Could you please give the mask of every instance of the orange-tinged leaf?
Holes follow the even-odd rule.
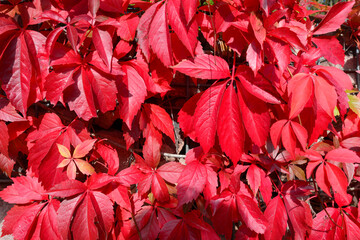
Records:
[[[67,169],[67,174],[68,178],[74,180],[76,177],[76,166],[74,162],[75,161],[72,161],[68,164]]]
[[[65,158],[70,159],[72,158],[71,154],[68,148],[61,144],[57,144],[59,143],[56,144],[59,151],[62,157],[63,156]]]
[[[74,159],[75,162],[80,171],[84,174],[89,175],[93,175],[91,174],[95,173],[95,169],[94,168],[91,164],[86,161],[78,159]]]
[[[57,168],[62,168],[66,166],[70,163],[71,159],[67,158],[66,157],[63,161],[58,164]]]
[[[86,156],[90,151],[93,148],[94,144],[97,140],[98,139],[88,139],[90,140],[86,140],[80,144],[76,146],[74,151],[73,154],[73,158],[82,158]]]

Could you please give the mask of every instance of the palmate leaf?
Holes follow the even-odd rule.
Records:
[[[97,239],[106,237],[114,221],[113,212],[113,204],[109,197],[98,191],[96,189],[106,185],[111,181],[101,181],[101,177],[106,177],[106,175],[93,175],[87,182],[86,184],[80,182],[76,180],[70,180],[60,183],[48,191],[54,196],[70,198],[61,202],[58,212],[57,220],[58,220],[59,231],[62,237],[66,238],[71,228],[75,240],[76,239],[81,239],[85,238],[90,239]],[[102,184],[98,184],[92,181],[92,178],[96,178]],[[97,227],[95,223],[96,218],[99,224]]]
[[[97,116],[96,110],[99,109],[103,112],[115,109],[116,103],[116,97],[117,89],[115,81],[116,76],[106,72],[99,61],[99,57],[96,53],[88,56],[86,60],[89,64],[83,64],[80,56],[71,50],[63,47],[53,50],[58,54],[64,57],[60,60],[55,57],[51,63],[54,69],[46,78],[45,87],[49,99],[54,105],[63,96],[64,101],[69,104],[70,109],[75,111],[78,116],[86,120]],[[122,70],[118,70],[116,74],[122,74]],[[116,72],[114,68],[113,72]]]
[[[58,116],[52,113],[49,113],[44,116],[38,129],[29,134],[28,138],[29,142],[35,142],[29,149],[29,165],[47,189],[62,181],[67,179],[66,173],[57,167],[62,161],[64,157],[60,155],[57,144],[60,144],[64,146],[68,149],[70,148],[70,143],[75,146],[88,139],[90,139],[90,136],[82,122],[75,121],[68,126],[64,126]]]
[[[24,115],[22,116],[26,116],[27,108],[37,100],[36,89],[39,87],[36,81],[41,82],[43,76],[42,75],[40,60],[37,56],[46,38],[38,32],[21,28],[15,21],[5,17],[1,17],[3,31],[0,31],[0,34],[12,34],[13,36],[5,42],[2,41],[2,47],[0,50],[0,71],[0,76],[2,80],[2,88],[6,93],[12,105]]]

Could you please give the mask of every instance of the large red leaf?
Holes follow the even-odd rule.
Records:
[[[207,170],[204,165],[197,161],[193,161],[187,165],[181,174],[178,180],[178,185],[176,186],[178,195],[179,205],[182,205],[196,199],[203,190],[207,181]]]
[[[5,201],[9,203],[16,204],[24,204],[31,203],[34,201],[40,201],[45,200],[48,198],[43,187],[42,187],[37,178],[25,176],[14,178],[12,179],[14,183],[6,188],[0,192],[0,197]]]
[[[138,112],[141,106],[144,101],[147,94],[146,90],[146,86],[144,81],[142,77],[135,68],[130,65],[123,65],[123,69],[126,74],[121,80],[118,84],[119,93],[118,94],[118,98],[121,104],[119,110],[120,117],[124,120],[130,130],[131,128],[133,119]]]
[[[106,30],[101,29],[97,27],[93,29],[93,33],[92,38],[94,45],[97,50],[100,57],[103,60],[105,64],[109,69],[110,72],[111,68],[113,50],[112,37],[108,31]]]
[[[273,198],[268,205],[264,213],[264,215],[268,221],[268,225],[265,231],[264,236],[266,240],[271,240],[282,239],[282,238],[285,234],[287,226],[287,222],[288,216],[287,216],[285,207],[282,200],[280,196],[276,196],[278,197]]]
[[[45,114],[38,129],[34,131],[28,136],[29,145],[29,167],[37,174],[39,174],[39,180],[44,184],[45,188],[49,188],[62,181],[67,179],[66,172],[63,172],[62,169],[57,167],[64,158],[60,154],[57,144],[65,145],[64,146],[69,149],[70,147],[70,143],[74,146],[76,146],[85,140],[90,138],[90,136],[82,122],[78,121],[74,121],[70,125],[66,127],[62,124],[60,118],[55,114],[51,113]]]
[[[305,239],[306,233],[311,231],[310,230],[312,225],[312,218],[311,211],[308,204],[304,202],[299,200],[295,197],[290,195],[286,195],[284,198],[285,207],[290,221],[289,225],[293,235],[296,239]]]
[[[209,151],[212,146],[214,145],[217,125],[218,111],[219,111],[221,99],[226,87],[226,83],[220,83],[222,84],[215,85],[206,90],[201,96],[197,103],[197,107],[195,111],[193,128],[195,129],[196,138],[203,148],[205,152]]]
[[[270,116],[266,104],[257,98],[248,93],[247,91],[242,89],[242,84],[237,83],[238,91],[238,97],[240,105],[241,112],[241,116],[245,127],[251,139],[256,145],[260,146],[264,145],[269,133],[270,129]]]
[[[312,77],[308,74],[303,73],[299,73],[289,80],[288,89],[288,91],[290,99],[290,111],[289,118],[291,119],[295,117],[302,111],[306,104],[309,100],[313,93],[313,82]]]
[[[140,19],[139,22],[137,29],[138,37],[139,40],[138,43],[147,61],[151,60],[150,59],[151,54],[150,49],[150,39],[149,37],[150,27],[154,17],[159,7],[161,6],[162,2],[157,2],[159,3],[154,4],[149,8],[148,8]]]
[[[169,0],[167,3],[167,8],[169,23],[174,30],[176,34],[192,56],[193,56],[197,43],[198,29],[197,22],[194,20],[189,23],[191,20],[187,21],[186,16],[182,11],[181,5],[182,5],[184,1],[178,0]],[[195,1],[188,1],[191,6],[191,2],[197,2]]]
[[[343,48],[339,41],[334,35],[330,37],[312,38],[312,40],[317,46],[320,50],[321,54],[325,58],[330,62],[334,64],[339,64],[342,66],[344,65],[345,57],[344,49]]]
[[[345,206],[350,204],[352,200],[352,196],[351,195],[347,193],[347,190],[348,182],[345,174],[340,168],[328,162],[325,165],[326,173],[328,177],[328,180],[333,190],[336,203],[340,206]]]
[[[220,145],[222,149],[230,158],[235,165],[238,162],[243,152],[243,148],[245,139],[245,134],[243,125],[241,120],[241,116],[239,102],[237,95],[233,86],[232,85],[233,82],[231,82],[230,86],[225,90],[219,110],[217,122],[217,131]]]
[[[257,204],[253,199],[245,195],[241,194],[236,196],[236,200],[239,213],[246,226],[257,233],[259,233],[263,234],[265,231],[267,225],[267,221]]]
[[[173,67],[173,69],[192,77],[206,79],[220,79],[230,77],[229,68],[227,62],[223,59],[217,56],[205,54],[195,56],[194,61],[190,60],[184,60]]]
[[[335,232],[336,228],[337,228],[333,222],[333,221],[336,223],[339,217],[339,210],[334,208],[326,208],[317,214],[313,221],[313,229],[309,237],[310,240],[327,239],[333,239]],[[330,215],[331,219],[329,218],[328,214]]]
[[[4,220],[4,224],[2,228],[3,235],[11,234],[15,239],[26,239],[26,237],[30,236],[32,231],[36,227],[36,223],[37,217],[42,208],[44,207],[45,203],[38,204],[34,203],[29,205],[19,206],[15,205],[7,214]]]
[[[169,182],[174,184],[177,183],[180,176],[185,167],[185,166],[177,162],[169,162],[159,167],[156,171],[163,179]]]
[[[313,34],[323,34],[331,32],[337,30],[340,26],[344,22],[352,8],[355,2],[351,1],[352,2],[339,2],[332,7],[325,17],[318,25],[313,31]]]
[[[151,48],[165,66],[173,65],[173,61],[170,36],[168,24],[168,15],[166,7],[166,4],[163,4],[156,13],[151,23],[149,33],[149,41]]]
[[[337,148],[327,153],[326,157],[325,155],[325,159],[326,159],[339,162],[348,163],[360,163],[360,159],[358,155],[353,151],[347,149],[341,148]]]

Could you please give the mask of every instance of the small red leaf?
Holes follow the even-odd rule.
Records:
[[[178,180],[178,185],[176,185],[179,203],[179,207],[180,206],[193,200],[197,198],[199,194],[203,191],[207,180],[207,170],[204,165],[197,161],[193,161],[187,165],[181,174]]]
[[[323,34],[331,32],[337,30],[340,26],[344,22],[352,8],[355,2],[356,1],[351,1],[349,2],[339,2],[332,7],[325,17],[318,25],[313,31],[313,34]]]
[[[217,56],[205,54],[195,56],[194,61],[190,60],[184,60],[173,67],[173,69],[192,77],[206,79],[220,79],[230,77],[229,66],[225,60]]]
[[[360,163],[360,159],[358,155],[353,151],[347,149],[339,148],[337,149],[335,149],[327,153],[326,157],[325,155],[325,159],[326,159],[339,162],[348,163]]]

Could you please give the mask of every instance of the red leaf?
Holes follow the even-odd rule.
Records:
[[[186,20],[186,22],[188,25],[193,18],[197,10],[197,9],[199,2],[196,0],[190,0],[188,1],[181,1],[182,9],[180,10],[184,11],[185,16]]]
[[[325,167],[326,173],[328,177],[328,181],[329,181],[334,193],[335,200],[336,202],[340,207],[345,206],[350,204],[352,200],[352,196],[349,194],[347,194],[347,190],[348,182],[346,177],[344,173],[341,169],[334,165],[328,162],[325,165]]]
[[[155,129],[152,125],[148,124],[146,130],[147,131],[149,132],[146,137],[146,140],[143,147],[143,153],[145,161],[148,166],[152,168],[156,168],[159,163],[161,156],[160,151],[162,143],[162,136],[160,132]]]
[[[173,67],[173,69],[192,77],[206,79],[220,79],[230,77],[229,68],[227,62],[223,59],[217,56],[205,54],[195,56],[194,61],[188,60],[184,60]]]
[[[267,225],[267,221],[263,214],[260,210],[256,202],[251,198],[245,195],[241,194],[236,196],[236,198],[238,210],[241,217],[246,226],[257,233],[263,234],[265,231]]]
[[[177,183],[179,178],[185,167],[185,166],[177,162],[168,162],[157,169],[156,172],[164,179],[169,182],[174,184]]]
[[[156,13],[151,23],[149,33],[149,43],[151,48],[158,57],[163,63],[166,67],[167,66],[173,65],[173,59],[172,55],[170,35],[168,25],[168,19],[166,7],[166,4],[163,4]]]
[[[159,130],[165,134],[172,139],[173,143],[175,140],[173,128],[173,122],[169,115],[164,109],[157,105],[153,104],[144,104],[144,110],[149,118],[150,122]]]
[[[138,15],[134,13],[129,14],[125,15],[124,15],[120,17],[119,22],[122,23],[118,25],[117,28],[117,33],[121,38],[122,39],[126,41],[130,41],[134,39],[136,33],[136,29],[138,26],[139,20],[140,20]]]
[[[79,205],[83,198],[83,196],[79,196],[70,199],[66,199],[62,201],[57,213],[58,214],[57,216],[59,232],[63,239],[67,239],[70,226],[73,215],[77,206]]]
[[[162,2],[157,2],[159,3],[154,4],[149,8],[147,9],[140,19],[139,22],[137,29],[138,43],[147,61],[149,62],[151,53],[150,52],[150,37],[149,35],[150,31],[150,27],[154,17],[159,7],[161,6]]]
[[[334,121],[335,119],[334,115],[334,111],[337,101],[337,95],[334,87],[327,82],[326,80],[319,76],[316,76],[314,81],[315,95],[318,106],[322,108]]]
[[[191,98],[185,103],[181,109],[178,114],[178,120],[180,127],[186,136],[188,136],[195,141],[196,139],[196,130],[194,127],[195,120],[196,120],[194,116],[196,108],[194,107],[198,104],[197,103],[202,95],[202,93],[198,93]]]
[[[260,169],[255,165],[257,164],[251,164],[249,168],[248,169],[246,177],[247,180],[249,185],[252,190],[254,194],[254,196],[256,196],[259,188],[261,184],[261,169]]]
[[[156,172],[153,176],[151,187],[151,190],[157,200],[161,202],[165,202],[169,200],[169,192],[165,182],[161,176],[157,173]]]
[[[282,239],[285,234],[287,226],[287,222],[288,216],[287,216],[285,207],[282,200],[279,195],[278,197],[273,198],[268,205],[264,213],[264,215],[268,221],[269,223],[265,231],[264,236],[266,240],[273,240]]]
[[[263,51],[261,51],[261,47],[259,43],[257,41],[253,41],[248,47],[246,54],[246,59],[249,64],[250,67],[256,74],[263,64]]]
[[[198,29],[197,22],[194,20],[190,22],[191,18],[187,21],[186,17],[187,10],[192,11],[192,9],[186,9],[188,8],[182,9],[180,5],[188,4],[193,6],[195,2],[195,11],[196,7],[197,1],[187,1],[185,4],[184,1],[178,0],[171,0],[167,2],[167,8],[169,23],[181,41],[192,56],[194,56],[194,52],[197,44]],[[185,14],[183,14],[182,10],[185,10]]]
[[[294,159],[295,159],[296,138],[294,131],[293,131],[291,126],[291,122],[289,121],[283,127],[281,136],[283,145],[287,151],[291,154]]]
[[[360,159],[358,155],[353,151],[347,149],[339,148],[337,149],[335,149],[327,153],[326,157],[325,155],[325,159],[326,159],[339,162],[348,163],[360,163]]]
[[[135,116],[138,112],[141,106],[144,101],[147,94],[146,90],[146,86],[143,79],[139,73],[136,69],[129,65],[123,65],[123,69],[126,74],[119,83],[118,90],[119,88],[118,98],[121,104],[120,105],[119,112],[120,116],[125,122],[131,131],[132,122]]]
[[[355,2],[351,2],[339,2],[332,7],[325,17],[318,25],[313,31],[313,34],[323,34],[331,32],[337,30],[340,26],[344,22],[352,8]]]
[[[309,237],[310,240],[327,239],[331,239],[335,236],[335,231],[337,228],[333,222],[333,221],[336,223],[339,217],[339,210],[337,209],[328,207],[317,214],[313,221],[313,229]],[[329,218],[327,214],[329,214],[331,218],[332,219]]]
[[[306,148],[308,136],[308,134],[306,130],[303,126],[296,122],[292,121],[290,121],[292,129],[295,134],[296,137],[300,143],[304,151]]]
[[[317,168],[316,173],[316,181],[319,187],[329,196],[331,196],[330,187],[330,182],[328,181],[329,177],[327,176],[327,172],[326,172],[324,164],[322,164]],[[331,179],[331,176],[330,177]]]
[[[334,36],[329,37],[325,36],[326,37],[316,38],[312,38],[312,40],[317,46],[320,50],[321,54],[325,58],[330,62],[334,64],[339,64],[342,66],[344,65],[345,55],[344,50],[338,39]]]
[[[290,99],[290,111],[289,118],[291,119],[297,116],[303,109],[311,97],[313,93],[313,81],[311,75],[303,73],[299,73],[289,80],[288,89],[288,91]]]
[[[14,106],[12,106],[10,102],[5,98],[0,98],[0,120],[6,121],[9,122],[21,121],[25,121],[25,119],[20,116],[16,110]]]
[[[219,115],[217,121],[217,130],[219,138],[219,142],[222,150],[228,155],[234,164],[238,162],[243,152],[243,148],[245,140],[245,134],[243,125],[241,121],[241,116],[239,102],[234,88],[231,83],[230,86],[225,90],[219,110]]]
[[[288,124],[287,123],[287,120],[280,120],[278,121],[272,125],[270,131],[270,136],[273,144],[276,148],[279,145],[284,125]]]
[[[295,198],[296,197],[289,195],[284,196],[284,201],[287,213],[290,221],[289,225],[293,235],[296,239],[304,239],[306,235],[307,232],[310,232],[312,224],[312,216],[311,211],[308,204]]]
[[[44,206],[46,204],[44,203],[39,204],[35,203],[34,204],[22,206],[14,206],[7,214],[4,220],[4,224],[2,229],[3,231],[3,235],[11,234],[15,239],[26,239],[30,235],[34,227],[34,223],[36,222],[38,214]]]
[[[107,30],[103,30],[97,27],[93,29],[93,33],[92,37],[93,43],[100,57],[108,68],[110,73],[111,67],[113,51],[112,37],[108,31]],[[99,3],[99,0],[92,0],[88,2],[90,3],[92,1],[98,1]]]
[[[251,12],[251,14],[249,18],[249,21],[255,37],[259,44],[262,46],[264,41],[265,41],[266,35],[266,30],[263,25],[262,21],[253,13],[255,12]]]
[[[9,144],[9,139],[8,128],[6,124],[4,122],[0,121],[0,169],[3,171],[10,177],[15,163],[12,159],[9,158],[9,154],[8,150]]]
[[[197,141],[199,142],[205,152],[208,152],[215,142],[215,138],[217,125],[218,112],[220,107],[220,103],[222,96],[226,89],[226,82],[221,84],[212,86],[203,93],[198,101],[194,116],[194,127]]]
[[[130,186],[132,184],[138,183],[141,178],[143,177],[143,173],[136,167],[135,166],[131,166],[127,168],[126,168],[118,173],[117,176],[119,177],[119,181],[122,185],[126,186]]]
[[[270,127],[270,116],[266,104],[242,89],[242,85],[237,83],[238,91],[238,97],[240,105],[241,115],[245,128],[251,139],[256,145],[260,146],[264,145],[269,133]]]
[[[87,191],[82,195],[62,202],[58,211],[58,221],[60,233],[64,239],[68,236],[69,228],[71,223],[71,228],[74,239],[101,239],[105,238],[110,230],[114,221],[113,212],[113,205],[110,199],[102,193],[94,191]],[[95,226],[95,220],[97,223]]]
[[[64,198],[75,196],[81,194],[85,192],[87,188],[86,188],[85,184],[77,180],[68,180],[60,183],[55,186],[48,191],[51,195],[59,197]]]
[[[9,203],[16,204],[24,204],[31,203],[34,201],[39,201],[46,200],[47,196],[44,189],[39,182],[37,178],[25,176],[20,176],[22,177],[12,178],[14,183],[6,188],[0,192],[0,197],[5,201]]]
[[[89,0],[88,3],[88,7],[90,12],[93,17],[95,17],[98,10],[100,6],[100,0]]]
[[[358,221],[350,217],[346,214],[344,214],[344,218],[346,227],[346,235],[348,239],[360,239],[358,232],[360,231],[360,227]]]
[[[32,76],[32,68],[29,66],[32,66],[30,58],[29,51],[23,34],[19,37],[13,39],[7,47],[3,55],[11,59],[2,58],[0,72],[0,77],[2,80],[2,87],[6,93],[9,99],[13,106],[18,110],[26,117],[26,112],[29,105],[28,102],[30,95],[30,83]]]
[[[197,198],[198,196],[203,190],[207,181],[207,170],[204,165],[197,161],[193,161],[187,165],[181,174],[178,180],[178,185],[176,185],[179,203],[179,207],[180,206],[193,200]]]

